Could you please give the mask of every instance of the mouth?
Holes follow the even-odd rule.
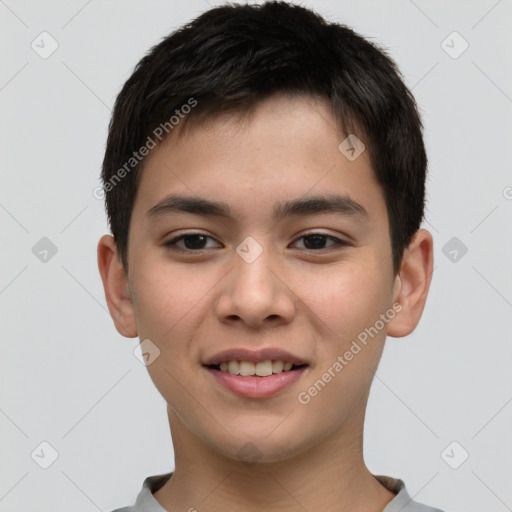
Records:
[[[267,360],[255,363],[250,361],[229,360],[231,361],[224,361],[218,364],[205,365],[210,369],[236,376],[247,377],[256,377],[265,378],[274,375],[296,371],[305,368],[308,364],[295,364],[289,361],[277,360]]]
[[[203,360],[202,364],[212,379],[212,383],[215,387],[219,386],[230,393],[245,398],[266,398],[279,394],[287,388],[291,389],[292,385],[298,381],[304,374],[308,372],[309,362],[299,356],[286,351],[279,347],[268,347],[257,350],[250,350],[244,347],[225,350]]]
[[[211,383],[237,396],[248,399],[262,399],[272,397],[282,392],[287,388],[292,389],[293,384],[297,382],[308,370],[308,364],[295,364],[289,361],[277,360],[266,360],[255,363],[250,361],[229,360],[216,364],[202,365],[213,379]]]

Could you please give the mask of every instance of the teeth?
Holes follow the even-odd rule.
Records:
[[[272,372],[275,373],[279,373],[283,371],[284,364],[283,361],[279,360],[272,362]]]
[[[242,376],[250,376],[255,375],[255,367],[254,363],[249,362],[245,361],[240,361],[239,366],[239,374]]]
[[[293,364],[290,362],[285,362],[281,360],[267,360],[256,364],[248,361],[241,361],[233,360],[231,361],[223,362],[218,365],[221,371],[229,373],[233,375],[250,376],[254,376],[254,375],[262,377],[268,376],[291,370]]]
[[[272,362],[271,360],[267,360],[269,361],[260,362],[256,364],[255,371],[256,375],[263,377],[266,376],[272,375],[273,371]]]
[[[239,372],[239,365],[238,361],[229,361],[228,364],[228,371],[230,374],[237,375]]]

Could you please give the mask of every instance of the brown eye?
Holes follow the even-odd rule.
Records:
[[[298,247],[313,250],[318,250],[327,249],[334,246],[345,246],[349,244],[335,237],[328,235],[320,233],[312,233],[301,236],[298,240],[304,240],[303,245],[305,247]],[[335,243],[328,246],[325,245],[329,239]]]
[[[325,248],[325,245],[327,241],[327,237],[323,235],[320,235],[316,234],[314,235],[308,235],[304,237],[304,244],[306,248],[311,249],[321,249]]]
[[[166,247],[175,248],[182,251],[191,251],[189,252],[200,251],[208,248],[212,248],[206,246],[208,239],[214,241],[213,238],[203,234],[197,233],[192,233],[188,234],[181,235],[169,241],[164,244]]]

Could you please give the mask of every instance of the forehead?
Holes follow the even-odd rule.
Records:
[[[367,152],[363,151],[356,159],[348,158],[354,154],[346,152],[347,143],[340,133],[325,101],[304,97],[290,97],[276,96],[262,102],[246,117],[226,113],[201,124],[196,124],[184,131],[180,137],[171,137],[151,151],[145,160],[134,209],[134,216],[145,214],[167,196],[174,194],[199,197],[224,203],[236,218],[253,218],[258,214],[275,215],[278,202],[289,201],[309,196],[342,195],[361,205],[371,216],[386,213],[381,189],[376,181]]]

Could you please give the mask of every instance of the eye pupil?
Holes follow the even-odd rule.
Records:
[[[308,235],[304,237],[304,246],[309,249],[319,249],[324,248],[323,246],[325,245],[326,237],[323,235],[313,234],[315,235]],[[311,240],[313,241],[311,244]]]
[[[202,249],[205,241],[206,241],[207,237],[206,235],[197,234],[194,234],[190,235],[185,235],[183,238],[184,243],[188,250],[189,249]]]

